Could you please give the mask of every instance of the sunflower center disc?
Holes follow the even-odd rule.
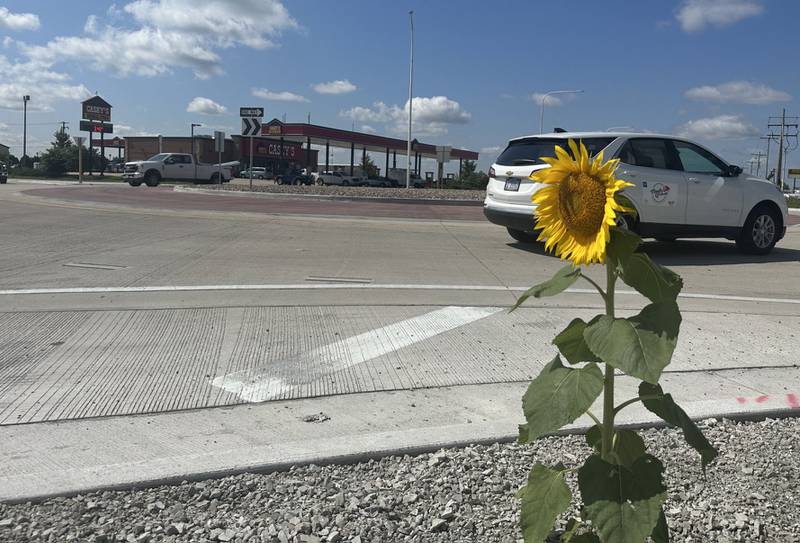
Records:
[[[560,183],[559,194],[559,210],[563,221],[570,231],[580,237],[586,238],[595,236],[601,227],[605,214],[606,192],[604,183],[599,179],[583,173],[571,175]]]

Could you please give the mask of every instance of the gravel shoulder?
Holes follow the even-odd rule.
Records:
[[[36,504],[0,505],[0,540],[9,542],[36,541],[145,541],[349,542],[519,542],[518,503],[514,496],[534,462],[553,464],[563,459],[568,466],[579,464],[588,451],[582,435],[543,438],[530,445],[502,444],[449,449],[413,457],[392,457],[349,465],[307,466],[269,474],[250,474],[141,490],[94,493],[68,498],[55,498]],[[679,430],[653,429],[642,431],[650,451],[665,462],[670,498],[665,507],[673,541],[714,542],[800,542],[800,489],[800,419],[739,422],[712,419],[701,423],[707,437],[720,450],[720,457],[703,475],[697,454],[686,445]]]
[[[392,188],[370,187],[366,186],[358,187],[327,186],[313,185],[278,185],[270,181],[254,180],[253,187],[253,192],[257,192],[273,194],[331,196],[358,198],[378,198],[391,199],[483,201],[485,197],[485,191],[481,190]],[[248,180],[235,179],[229,183],[222,185],[222,190],[250,192]],[[197,185],[201,188],[216,188],[212,186]]]

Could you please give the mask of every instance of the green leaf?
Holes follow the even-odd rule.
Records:
[[[614,440],[612,451],[614,455],[616,464],[630,468],[636,460],[645,454],[646,450],[644,442],[640,435],[632,430],[622,429],[617,429]],[[602,432],[600,427],[595,425],[587,431],[586,438],[587,444],[595,449],[598,453],[601,452],[602,440]]]
[[[662,507],[657,523],[650,536],[654,543],[670,543],[669,530],[666,518]]]
[[[552,470],[538,463],[531,471],[522,498],[520,523],[525,543],[541,543],[549,534],[558,516],[568,508],[572,498],[571,493],[564,479],[563,472]]]
[[[538,298],[557,295],[568,288],[577,281],[581,274],[581,270],[570,264],[560,269],[551,279],[532,287],[520,296],[515,304],[510,311],[514,311],[531,296]]]
[[[681,320],[681,316],[676,302],[660,302],[647,305],[638,315],[625,319],[603,316],[596,322],[587,326],[584,332],[584,337],[590,350],[605,362],[623,371],[629,375],[651,383],[657,383],[664,368],[669,364],[676,345]]]
[[[631,211],[628,213],[623,213],[624,215],[628,215],[633,217],[637,219],[639,215],[631,199],[622,193],[618,192],[614,195],[616,202]]]
[[[610,228],[610,240],[606,248],[606,252],[608,257],[615,266],[624,261],[632,254],[634,253],[642,241],[638,235],[626,229],[614,226]]]
[[[702,465],[704,469],[718,454],[717,450],[711,445],[696,425],[681,407],[677,405],[670,394],[664,394],[660,385],[641,382],[639,388],[640,398],[655,397],[655,399],[643,399],[642,403],[647,409],[668,423],[681,428],[687,443],[700,453]]]
[[[566,328],[554,338],[553,343],[559,350],[569,363],[574,364],[581,362],[599,362],[601,361],[588,347],[584,338],[583,333],[588,323],[579,318],[572,320]],[[589,322],[593,323],[600,318],[599,316]]]
[[[581,525],[581,522],[573,517],[571,517],[567,522],[563,533],[560,538],[561,543],[568,543],[575,535],[575,533]]]
[[[518,437],[518,443],[522,444],[527,443],[530,441],[529,437],[530,433],[529,431],[529,427],[528,423],[518,424],[518,430],[519,434]]]
[[[675,301],[683,285],[682,278],[672,270],[654,263],[647,254],[637,253],[627,258],[620,266],[621,271],[620,276],[624,282],[635,289],[653,302],[660,302]]]
[[[562,365],[560,357],[556,356],[552,362],[548,364],[530,384],[522,400],[524,414],[528,424],[528,440],[533,440],[546,433],[554,431],[575,420],[589,409],[603,389],[603,374],[596,364],[591,363],[579,369],[569,368]]]
[[[628,468],[611,464],[604,461],[597,455],[591,455],[578,472],[578,480],[587,516],[604,543],[642,543],[652,532],[657,523],[667,493],[662,480],[663,466],[656,458],[650,455],[641,456]]]

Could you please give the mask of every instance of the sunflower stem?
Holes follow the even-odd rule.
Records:
[[[581,277],[591,284],[596,289],[603,299],[605,302],[607,296],[605,291],[593,280],[589,277],[581,273]]]
[[[612,461],[611,455],[613,444],[615,411],[614,410],[614,367],[605,360],[604,393],[604,402],[602,431],[601,454],[602,458],[608,462]],[[610,265],[606,262],[607,280],[607,287],[605,297],[605,301],[606,315],[613,318],[615,315],[614,300],[616,276],[616,267]]]

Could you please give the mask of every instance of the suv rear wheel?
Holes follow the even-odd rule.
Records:
[[[512,238],[521,243],[533,244],[538,242],[537,238],[538,234],[531,232],[523,231],[507,227],[507,231]]]
[[[766,205],[758,205],[750,214],[745,222],[741,232],[739,238],[736,242],[739,250],[745,253],[762,255],[770,252],[775,245],[778,239],[781,219],[775,211]]]

